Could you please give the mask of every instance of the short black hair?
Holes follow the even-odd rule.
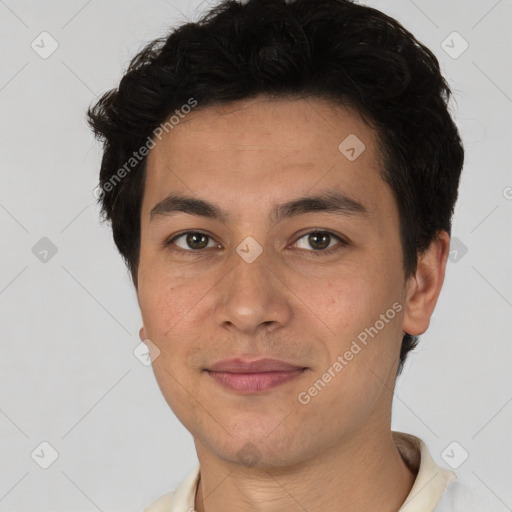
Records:
[[[223,0],[207,12],[196,22],[189,22],[171,30],[169,35],[150,42],[132,60],[118,87],[104,94],[87,112],[89,123],[104,149],[100,172],[99,195],[103,219],[111,222],[115,242],[129,269],[136,288],[140,243],[140,214],[144,188],[146,158],[133,159],[134,152],[143,147],[168,116],[193,100],[200,108],[264,95],[272,98],[309,97],[321,98],[355,109],[377,133],[384,168],[381,175],[391,188],[398,206],[405,276],[411,275],[416,270],[418,253],[425,251],[441,230],[449,232],[465,153],[458,132],[449,112],[450,89],[442,75],[437,58],[396,20],[375,9],[346,0]],[[418,337],[405,334],[402,343],[398,373],[402,370],[407,354],[418,344]],[[126,164],[131,158],[134,168],[127,169]]]

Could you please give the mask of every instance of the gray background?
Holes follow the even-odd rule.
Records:
[[[96,185],[101,151],[84,122],[86,107],[106,90],[116,86],[130,58],[148,41],[167,32],[167,25],[195,18],[208,4],[197,1],[88,0],[40,2],[33,0],[0,0],[0,147],[1,151],[0,226],[0,315],[1,337],[0,380],[0,511],[140,511],[155,498],[175,488],[197,462],[192,439],[170,411],[160,393],[151,370],[134,357],[141,322],[134,291],[120,257],[115,250],[108,225],[101,225],[92,191]],[[512,510],[511,461],[512,386],[510,378],[512,309],[511,256],[512,178],[510,157],[512,100],[512,76],[510,69],[512,1],[508,0],[457,1],[385,0],[366,2],[397,18],[436,53],[455,92],[454,112],[466,146],[466,161],[454,223],[454,241],[446,282],[429,330],[411,357],[398,383],[393,411],[393,429],[413,433],[425,440],[438,464],[459,464],[468,451],[469,457],[455,472],[480,491],[494,497],[496,512]],[[59,43],[56,51],[45,59],[30,46],[34,40],[40,52],[50,50],[52,42],[43,30]],[[59,456],[47,469],[40,468],[52,455],[42,442],[47,441]],[[46,236],[58,251],[51,252]]]

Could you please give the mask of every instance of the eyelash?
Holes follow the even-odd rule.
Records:
[[[314,250],[298,249],[312,254],[315,256],[319,256],[327,254],[331,254],[341,249],[349,243],[339,235],[327,230],[321,230],[315,229],[301,234],[296,240],[293,245],[297,244],[298,241],[311,234],[318,234],[327,235],[338,240],[338,243],[334,246],[327,249],[319,250]],[[196,234],[203,235],[214,241],[214,239],[210,235],[201,231],[196,231],[192,230],[183,232],[174,236],[165,242],[165,246],[170,246],[178,239],[189,234]],[[179,247],[174,247],[173,250],[181,253],[187,256],[194,256],[207,250],[205,249],[200,249],[196,250],[192,249],[183,249]]]

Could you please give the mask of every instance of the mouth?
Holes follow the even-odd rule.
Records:
[[[252,393],[266,391],[291,381],[302,375],[308,368],[292,364],[286,362],[273,359],[262,359],[255,361],[244,361],[240,359],[232,359],[215,363],[205,370],[214,381],[227,389],[234,391],[245,393]]]

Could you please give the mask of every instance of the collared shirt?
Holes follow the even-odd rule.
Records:
[[[453,471],[440,467],[434,462],[426,445],[420,438],[410,434],[392,431],[393,439],[403,459],[413,472],[417,475],[408,497],[397,512],[485,512],[493,510],[491,500],[487,501],[480,496],[476,496],[473,491],[459,481]],[[199,481],[200,467],[198,464],[176,490],[162,496],[142,512],[194,512],[196,490]]]

